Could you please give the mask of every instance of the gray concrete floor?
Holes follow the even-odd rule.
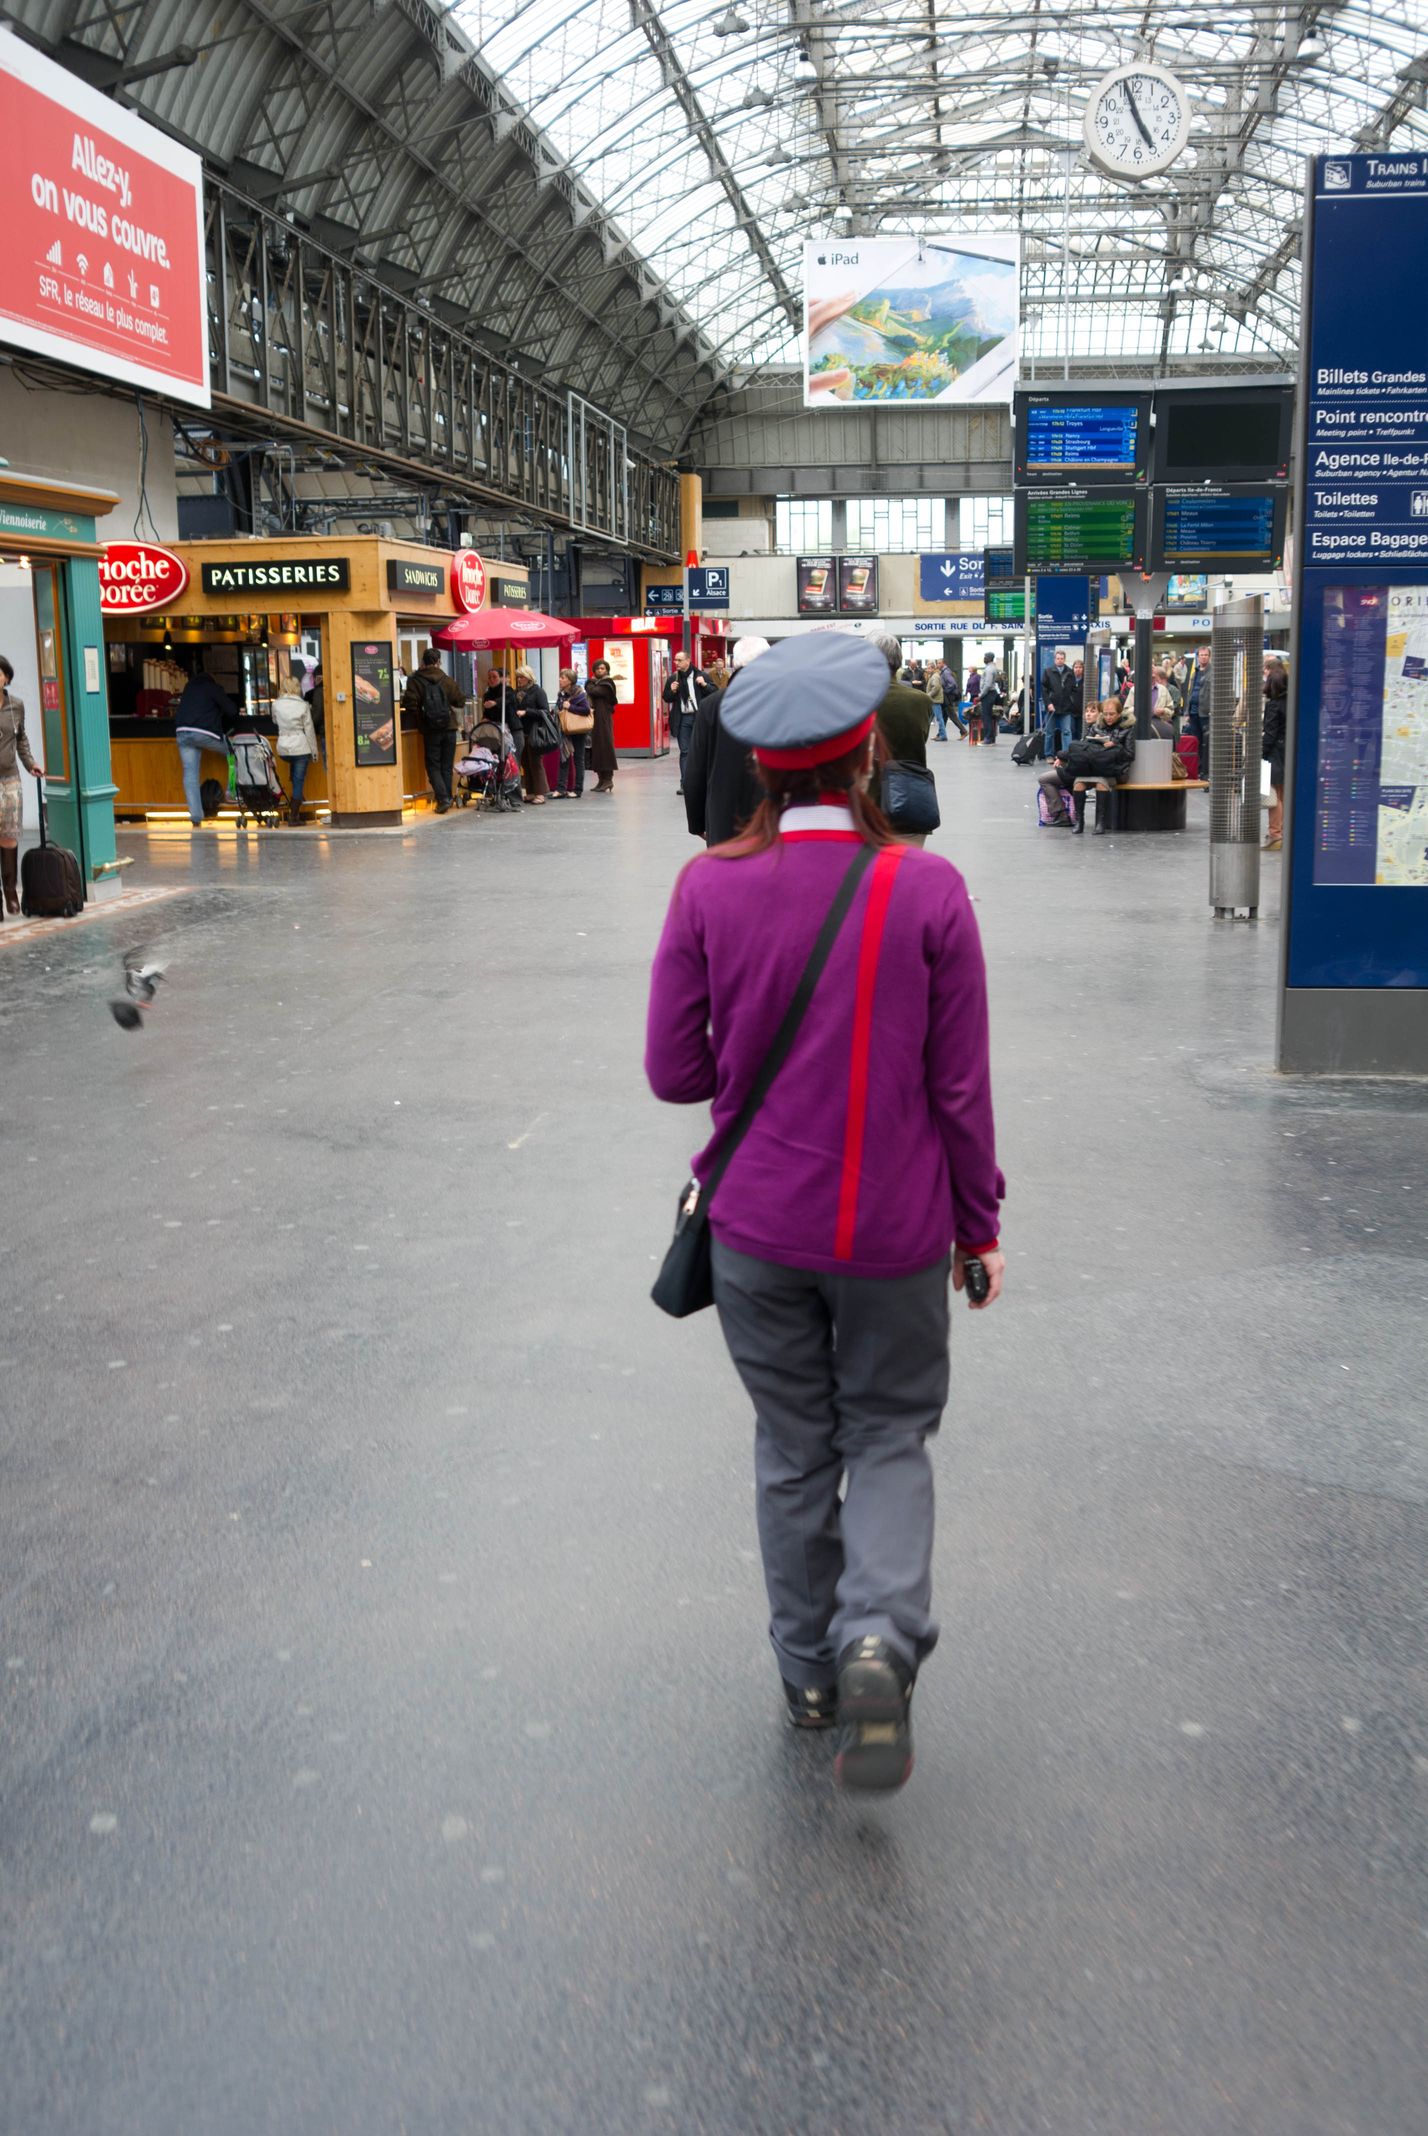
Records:
[[[639,1073],[646,973],[672,874],[688,852],[670,765],[626,768],[615,796],[391,840],[157,844],[132,874],[182,891],[147,915],[173,975],[142,1034],[109,1019],[124,916],[0,950],[6,1189],[0,1285],[0,1850],[0,2128],[33,2136],[712,2131],[1101,2136],[1422,2136],[1428,1975],[1424,1089],[1282,1084],[1268,1070],[1278,924],[1214,928],[1205,911],[1204,800],[1186,837],[1092,842],[1032,829],[1030,773],[952,745],[936,752],[951,852],[977,895],[992,974],[1010,1287],[995,1314],[956,1325],[953,1405],[939,1446],[941,1647],[918,1692],[918,1769],[906,1794],[870,1808],[834,1796],[826,1741],[790,1737],[764,1640],[745,1405],[712,1321],[666,1323],[644,1296],[699,1124],[652,1102]]]

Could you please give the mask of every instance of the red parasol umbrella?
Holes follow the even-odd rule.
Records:
[[[438,646],[471,650],[504,647],[533,647],[566,645],[578,640],[582,634],[578,628],[538,611],[496,607],[468,613],[444,628],[431,633],[432,641]]]

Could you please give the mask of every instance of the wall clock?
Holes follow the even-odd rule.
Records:
[[[1178,158],[1187,144],[1192,114],[1189,98],[1177,79],[1166,70],[1148,62],[1138,62],[1110,72],[1092,89],[1084,115],[1085,140],[1092,160],[1105,174],[1124,179],[1141,179],[1162,173]]]

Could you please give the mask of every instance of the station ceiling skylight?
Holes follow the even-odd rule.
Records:
[[[795,359],[800,316],[801,246],[804,237],[1010,227],[1023,232],[1026,352],[1049,364],[1070,357],[1145,366],[1198,355],[1290,365],[1298,337],[1298,228],[1306,154],[1353,147],[1427,148],[1428,10],[1421,0],[1341,0],[1305,7],[1228,0],[1204,16],[1154,0],[1051,6],[1016,0],[885,0],[728,0],[456,0],[451,17],[729,365],[741,370]],[[1180,77],[1196,107],[1189,147],[1167,174],[1135,186],[1106,179],[1083,156],[1082,118],[1088,94],[1107,72],[1148,57]]]

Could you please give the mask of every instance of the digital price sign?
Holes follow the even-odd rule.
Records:
[[[1144,569],[1145,535],[1145,501],[1143,492],[1090,490],[1077,487],[1041,493],[1018,491],[1015,500],[1015,552],[1018,571],[1047,574],[1136,570]]]
[[[1148,479],[1151,395],[1107,388],[1053,392],[1022,391],[1017,395],[1015,417],[1015,476],[1017,483],[1143,485]]]
[[[1156,491],[1152,543],[1153,569],[1273,570],[1282,563],[1287,507],[1287,491],[1247,486],[1184,486]]]

